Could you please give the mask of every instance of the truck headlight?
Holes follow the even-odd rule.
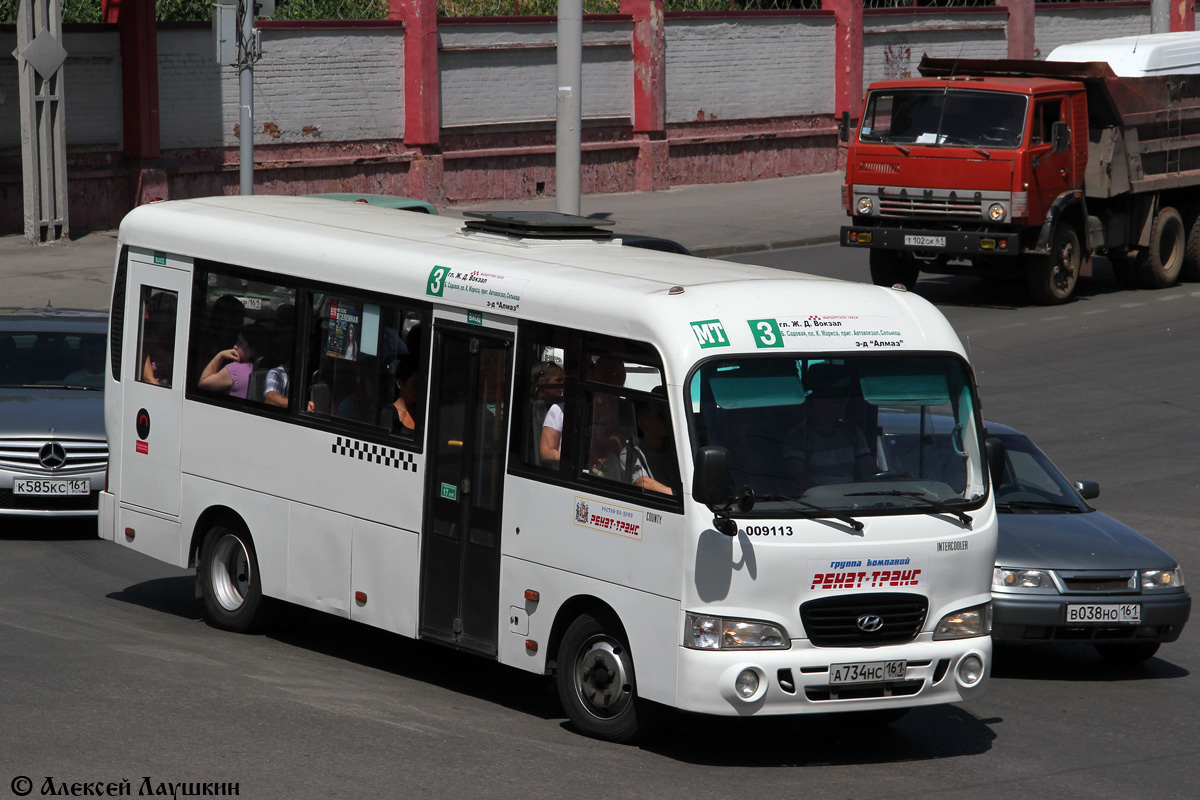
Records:
[[[995,222],[999,222],[1005,219],[1007,212],[1003,204],[999,203],[992,203],[988,208],[988,216],[991,221]]]
[[[1016,569],[995,567],[993,571],[992,585],[996,588],[1013,589],[1056,589],[1055,585],[1048,571],[1035,569]]]
[[[933,634],[933,640],[943,640],[983,636],[989,634],[991,630],[992,609],[991,602],[957,611],[943,617],[938,623]]]
[[[866,196],[862,196],[857,199],[856,206],[856,212],[860,215],[867,215],[871,214],[873,207],[873,202],[871,198]]]
[[[1143,590],[1175,588],[1183,588],[1185,584],[1181,568],[1177,567],[1170,570],[1141,570],[1140,575],[1140,584]]]
[[[695,649],[718,650],[743,649],[786,649],[790,647],[789,639],[780,627],[769,623],[750,620],[732,619],[703,615],[687,614],[685,623],[684,646]]]

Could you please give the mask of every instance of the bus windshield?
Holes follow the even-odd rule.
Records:
[[[1026,116],[1027,98],[1021,95],[987,91],[937,88],[933,89],[897,89],[879,90],[871,93],[860,131],[860,139],[865,142],[982,147],[987,148],[1015,148],[1021,144]]]
[[[752,516],[821,516],[813,510],[859,514],[927,513],[935,507],[960,509],[980,505],[986,494],[980,430],[969,369],[953,356],[838,357],[834,358],[745,357],[704,362],[692,375],[690,389],[696,446],[719,446],[729,450],[732,470],[731,497],[753,497]]]

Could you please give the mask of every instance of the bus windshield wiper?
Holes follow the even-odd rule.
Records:
[[[757,495],[755,499],[770,502],[787,502],[814,511],[823,516],[827,516],[838,520],[861,532],[865,525],[856,519],[845,514],[792,496],[766,494],[768,495]]]
[[[1070,503],[1045,501],[1022,501],[997,501],[996,505],[999,510],[1017,509],[1044,510],[1063,510],[1078,513],[1081,511],[1076,505]]]
[[[861,492],[845,495],[849,497],[861,497],[884,496],[904,497],[922,502],[928,507],[942,513],[946,513],[955,516],[965,525],[971,526],[973,518],[961,510],[944,502],[915,491],[888,490],[884,491]]]

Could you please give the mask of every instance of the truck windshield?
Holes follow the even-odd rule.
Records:
[[[886,89],[871,92],[860,131],[860,141],[994,148],[1015,148],[1021,144],[1026,120],[1027,98],[1016,94],[975,90],[931,88],[927,89]]]
[[[730,452],[732,472],[731,497],[754,497],[751,516],[834,516],[838,514],[955,513],[980,504],[986,496],[981,439],[969,369],[953,356],[871,356],[804,358],[781,357],[744,357],[703,362],[689,381],[696,446],[721,446]]]

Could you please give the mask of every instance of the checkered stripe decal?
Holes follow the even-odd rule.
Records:
[[[383,446],[364,442],[345,437],[338,436],[332,447],[332,453],[397,469],[416,472],[417,468],[412,453]]]

